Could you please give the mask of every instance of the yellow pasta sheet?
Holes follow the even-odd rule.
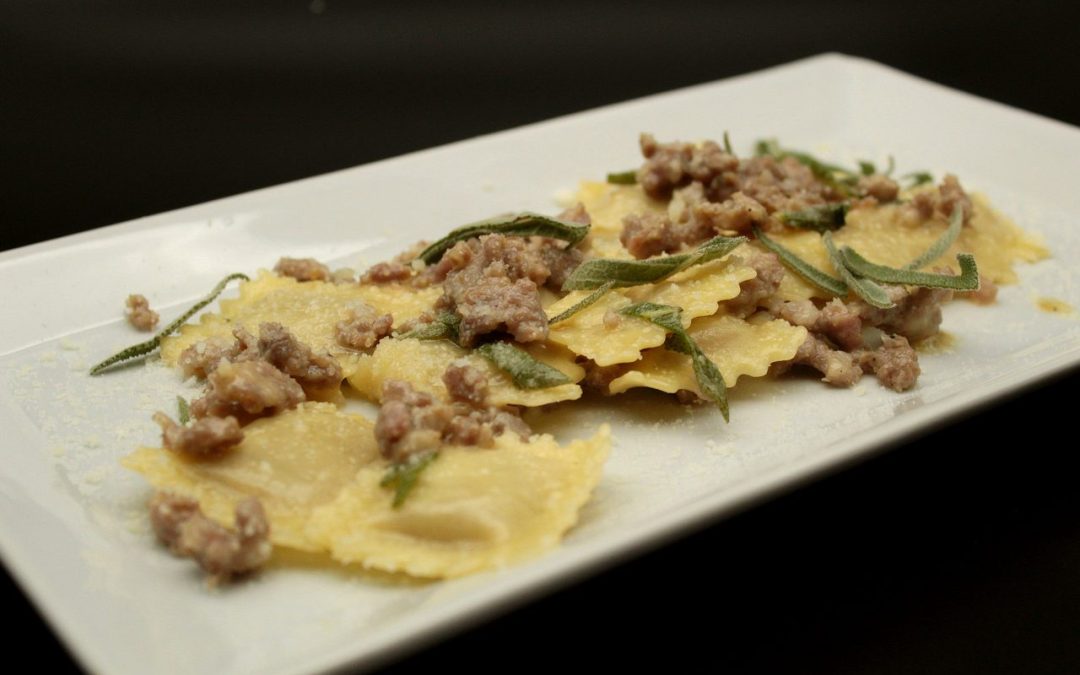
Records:
[[[535,436],[526,443],[513,434],[497,437],[494,449],[446,447],[421,475],[402,507],[392,507],[393,490],[379,486],[388,466],[376,449],[372,422],[360,416],[343,413],[330,404],[307,403],[294,410],[246,426],[244,442],[218,458],[188,459],[158,448],[142,448],[124,460],[126,466],[144,475],[154,487],[197,498],[207,516],[231,525],[235,503],[249,494],[261,498],[271,524],[271,540],[275,545],[315,552],[327,552],[335,559],[373,569],[425,577],[449,577],[497,567],[552,549],[574,522],[598,481],[610,447],[610,433],[605,424],[591,438],[560,446],[549,436]]]
[[[685,270],[660,283],[613,290],[594,303],[565,320],[550,326],[549,341],[563,346],[575,353],[591,359],[601,366],[632,362],[639,359],[643,350],[662,345],[666,338],[666,330],[645,321],[616,315],[618,310],[631,304],[645,301],[682,307],[684,324],[688,326],[693,319],[715,313],[721,301],[733,298],[739,294],[741,283],[756,276],[755,270],[742,262],[736,254]],[[575,291],[545,309],[549,318],[561,313],[587,296],[591,291]]]
[[[741,376],[759,377],[765,375],[772,363],[792,359],[807,336],[807,329],[789,324],[785,320],[753,317],[749,321],[721,314],[695,320],[688,332],[703,351],[718,367],[728,387],[733,387]],[[689,357],[666,349],[654,349],[646,353],[633,369],[612,381],[609,386],[610,393],[617,394],[635,387],[647,387],[670,393],[685,389],[701,394]]]
[[[370,400],[381,402],[382,385],[388,380],[395,379],[409,382],[416,390],[429,393],[444,400],[449,398],[441,377],[448,366],[459,359],[481,370],[488,377],[489,389],[488,402],[494,406],[517,405],[531,407],[580,398],[582,391],[576,383],[584,377],[585,370],[575,363],[573,354],[558,346],[539,343],[518,346],[540,361],[564,373],[573,382],[546,388],[527,390],[516,387],[508,375],[483,357],[462,348],[447,340],[426,340],[389,338],[381,341],[371,355],[365,355],[360,358],[354,373],[348,379],[349,384]]]
[[[339,361],[346,376],[354,371],[359,354],[338,344],[336,340],[336,324],[347,316],[350,306],[362,301],[385,313],[391,313],[396,323],[415,317],[432,306],[441,293],[441,288],[435,287],[419,290],[404,285],[381,285],[334,284],[316,281],[302,283],[288,277],[282,277],[263,271],[254,280],[241,284],[239,298],[221,300],[219,312],[204,314],[198,323],[187,324],[176,334],[162,340],[161,356],[165,363],[174,366],[182,350],[197,342],[216,335],[231,339],[233,329],[240,325],[257,336],[260,322],[279,322],[316,352],[328,352]]]
[[[581,202],[590,217],[592,227],[590,233],[581,245],[582,249],[592,256],[605,258],[628,259],[633,257],[622,245],[619,238],[623,228],[622,219],[629,214],[650,213],[665,214],[668,206],[663,202],[650,199],[638,185],[625,186],[592,181],[582,181],[576,196],[577,200]]]
[[[922,221],[910,207],[902,204],[888,204],[873,208],[854,209],[848,213],[845,226],[832,235],[838,246],[849,245],[872,262],[902,268],[927,250],[946,230],[948,223],[941,215]],[[956,253],[966,252],[975,255],[980,274],[997,283],[1014,283],[1018,280],[1012,265],[1018,261],[1031,262],[1045,257],[1049,254],[1039,241],[1016,226],[1009,218],[992,208],[983,196],[975,194],[973,198],[974,212],[970,225],[964,227],[959,238],[945,254],[925,268],[946,267],[958,274]],[[811,231],[790,230],[770,236],[808,262],[830,274],[835,274],[819,234]],[[826,293],[789,271],[778,292],[780,299],[789,300],[828,297]]]

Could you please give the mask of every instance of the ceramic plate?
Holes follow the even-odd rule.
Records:
[[[0,551],[5,562],[84,666],[101,673],[303,673],[349,663],[361,666],[579,574],[883,447],[903,437],[1080,362],[1080,320],[1036,309],[1041,296],[1080,306],[1080,289],[1065,261],[1080,258],[1080,233],[1070,217],[1080,211],[1080,193],[1073,185],[1080,130],[953,91],[863,60],[828,55],[732,79],[638,100],[52,241],[0,254],[0,283],[7,320],[0,341],[0,446]],[[617,410],[573,407],[543,417],[542,426],[567,440],[610,417],[617,441],[600,487],[561,548],[524,565],[450,582],[406,585],[300,560],[280,562],[250,582],[211,593],[192,564],[165,554],[153,541],[144,518],[148,487],[117,464],[120,457],[158,436],[149,414],[172,407],[179,387],[174,374],[153,363],[91,380],[86,367],[133,339],[118,310],[128,292],[144,292],[168,320],[228,272],[270,267],[280,255],[311,256],[356,268],[383,259],[416,239],[434,237],[459,224],[510,210],[557,211],[555,196],[590,178],[638,164],[637,134],[645,129],[662,139],[718,138],[725,129],[743,154],[764,135],[842,161],[895,156],[899,171],[953,171],[1024,227],[1044,236],[1055,257],[1021,269],[1022,284],[1003,288],[997,306],[950,305],[943,328],[957,339],[951,351],[924,356],[921,384],[903,395],[884,390],[870,377],[854,390],[832,390],[810,379],[742,384],[732,394],[732,424],[724,425],[715,410],[657,406],[649,395],[630,395]]]

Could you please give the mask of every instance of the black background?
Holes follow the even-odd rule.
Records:
[[[1080,32],[1066,2],[869,3],[766,1],[738,4],[613,2],[483,3],[209,2],[38,2],[0,4],[0,250],[613,102],[729,76],[830,50],[866,56],[940,83],[1080,125]],[[652,665],[665,671],[954,673],[965,672],[1067,673],[1080,671],[1080,513],[1071,461],[1077,442],[1055,434],[1075,425],[1052,414],[1080,385],[1074,374],[626,563],[390,666],[392,673],[445,667],[495,673],[520,667],[615,669]],[[74,667],[10,581],[3,592],[5,614],[15,620],[16,653]]]

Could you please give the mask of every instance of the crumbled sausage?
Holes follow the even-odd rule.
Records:
[[[769,156],[747,158],[740,164],[737,182],[733,191],[739,190],[759,203],[770,213],[802,210],[842,198],[833,188],[818,180],[809,167],[790,156],[779,160]]]
[[[914,195],[910,204],[918,216],[924,220],[932,217],[936,213],[950,219],[955,208],[963,209],[963,223],[968,224],[973,216],[974,210],[973,203],[959,182],[956,176],[948,173],[936,189],[919,191]]]
[[[376,421],[375,436],[383,456],[397,464],[418,453],[436,450],[444,444],[490,447],[495,437],[504,433],[513,432],[525,438],[532,432],[514,411],[490,407],[478,407],[460,400],[449,403],[436,402],[430,394],[415,391],[407,382],[389,379],[383,386],[383,402]]]
[[[236,340],[231,341],[222,336],[214,336],[194,343],[182,351],[178,358],[178,364],[185,378],[193,376],[204,378],[217,367],[222,360],[230,360],[236,356],[237,350],[237,344]]]
[[[885,203],[895,201],[899,193],[899,185],[893,180],[881,174],[875,174],[860,178],[858,183],[859,187],[865,195],[874,199],[876,203]]]
[[[138,330],[145,331],[151,331],[158,323],[159,319],[159,315],[156,311],[151,310],[147,298],[140,294],[132,294],[126,299],[125,315],[129,323]]]
[[[165,492],[157,492],[149,503],[151,524],[158,538],[176,555],[193,558],[208,575],[209,583],[214,584],[226,581],[235,575],[248,573],[264,565],[271,556],[272,546],[269,540],[270,526],[260,501],[252,497],[239,502],[235,509],[235,529],[227,528],[203,515],[197,500]]]
[[[347,309],[346,318],[336,324],[335,329],[336,341],[343,346],[359,350],[367,350],[375,346],[379,340],[391,333],[393,321],[392,315],[388,313],[380,315],[377,310],[363,302],[359,302]]]
[[[557,219],[583,225],[591,225],[591,218],[581,201],[576,203],[566,208],[558,214]]]
[[[849,387],[858,382],[862,375],[862,370],[852,354],[835,349],[829,342],[813,333],[809,333],[792,361],[782,365],[777,370],[783,370],[789,365],[807,365],[817,370],[824,375],[823,381],[836,387]]]
[[[462,346],[471,346],[479,336],[504,329],[519,342],[529,342],[546,339],[548,332],[547,318],[541,306],[538,287],[547,281],[552,272],[537,251],[520,238],[497,235],[487,235],[458,243],[448,251],[433,269],[435,278],[444,280],[444,293],[437,304],[441,308],[453,310],[460,316],[459,339]]]
[[[242,416],[246,413],[248,417],[276,413],[293,408],[307,399],[298,382],[269,363],[259,360],[235,362],[223,361],[208,376],[209,390],[207,394],[191,403],[190,408],[192,414],[197,418],[208,417]]]
[[[921,372],[917,354],[905,337],[899,335],[891,336],[886,334],[882,336],[882,345],[877,350],[857,350],[854,355],[863,370],[872,371],[883,385],[898,392],[906,391],[914,387]]]
[[[317,281],[327,281],[331,279],[331,272],[327,266],[311,258],[299,258],[281,257],[273,269],[278,275],[293,278],[300,282]]]
[[[152,418],[161,427],[163,446],[168,450],[196,455],[213,455],[238,444],[243,440],[244,434],[236,417],[206,417],[195,419],[187,426],[179,425],[163,413],[157,411]]]
[[[739,160],[711,140],[698,145],[682,142],[658,143],[651,134],[643,133],[640,137],[640,145],[645,161],[636,174],[638,182],[649,196],[658,199],[667,199],[673,190],[695,180],[710,189],[719,188],[739,166]]]
[[[755,277],[741,283],[739,295],[724,303],[725,310],[730,314],[737,316],[744,317],[754,313],[760,305],[775,293],[784,277],[786,272],[776,255],[770,252],[755,252],[748,256],[745,262],[757,272]]]
[[[486,375],[479,369],[465,362],[455,362],[449,364],[441,379],[447,388],[452,400],[466,403],[479,407],[484,405],[487,398],[489,386]]]
[[[412,268],[406,263],[398,261],[390,261],[386,262],[381,262],[371,266],[360,278],[361,283],[369,283],[382,284],[406,280],[412,276]]]
[[[913,342],[929,337],[938,333],[942,317],[941,305],[952,298],[952,290],[918,287],[912,288],[896,285],[885,285],[885,290],[891,300],[895,303],[895,308],[881,309],[868,305],[860,300],[852,302],[852,307],[858,311],[865,326],[877,327],[886,332],[902,335]]]
[[[260,324],[260,330],[258,344],[259,357],[294,379],[305,387],[320,389],[339,385],[342,379],[342,370],[336,360],[327,353],[317,354],[307,345],[299,340],[289,331],[280,324],[269,322]]]
[[[819,309],[811,300],[793,301],[785,302],[774,308],[776,315],[794,325],[803,326],[813,332],[828,336],[831,340],[847,350],[858,348],[863,344],[862,332],[863,322],[857,307],[835,298]]]

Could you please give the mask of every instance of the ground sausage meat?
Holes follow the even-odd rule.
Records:
[[[835,349],[828,341],[810,332],[799,349],[794,359],[788,364],[793,365],[807,365],[817,370],[824,375],[823,381],[836,387],[849,387],[858,382],[863,373],[861,368],[852,354]]]
[[[531,342],[546,339],[548,332],[547,318],[542,308],[538,289],[551,277],[551,270],[532,243],[519,238],[500,235],[487,235],[461,242],[450,249],[432,269],[435,280],[443,280],[444,293],[436,306],[453,311],[460,315],[459,338],[462,346],[471,346],[479,336],[496,331],[507,331],[518,342]]]
[[[294,379],[265,361],[253,360],[236,362],[222,361],[208,377],[209,390],[206,395],[192,402],[190,408],[193,415],[198,418],[206,417],[247,416],[271,415],[295,407],[306,399],[303,389]]]
[[[963,209],[963,223],[968,224],[973,216],[974,210],[973,203],[959,182],[956,176],[948,173],[936,189],[919,191],[912,198],[911,205],[919,217],[925,220],[939,214],[947,219],[951,217],[954,209],[959,208]]]
[[[819,309],[811,300],[791,301],[785,302],[774,308],[776,315],[794,325],[806,327],[810,331],[824,335],[847,351],[863,346],[862,331],[863,321],[857,308],[835,298]]]
[[[902,335],[910,341],[915,342],[937,334],[942,320],[941,304],[952,298],[952,291],[944,289],[887,285],[883,287],[895,306],[887,309],[876,308],[860,300],[850,303],[851,307],[859,312],[864,325],[880,328],[885,332]]]
[[[397,261],[379,262],[372,266],[364,273],[360,279],[361,283],[369,283],[382,284],[407,280],[412,276],[412,268],[406,263]]]
[[[375,346],[379,340],[391,333],[393,321],[392,314],[379,314],[377,310],[365,303],[360,302],[347,309],[346,318],[335,325],[335,333],[338,344],[355,350],[367,350]]]
[[[274,268],[274,272],[281,276],[290,277],[302,282],[315,281],[329,281],[332,276],[328,267],[312,258],[301,258],[281,257]]]
[[[182,351],[178,358],[178,363],[185,378],[193,376],[204,378],[217,367],[221,361],[233,359],[237,353],[237,341],[220,336],[214,336],[197,342]]]
[[[152,418],[161,427],[163,446],[168,450],[196,455],[213,455],[238,444],[243,440],[244,434],[236,417],[205,417],[196,419],[186,426],[178,424],[165,414],[157,411]]]
[[[696,180],[709,188],[719,188],[738,168],[739,160],[711,140],[698,145],[682,142],[660,143],[650,134],[642,133],[639,142],[645,161],[637,172],[637,181],[648,195],[656,199],[667,199],[674,189]]]
[[[463,361],[455,361],[448,366],[442,377],[443,382],[447,388],[452,400],[459,401],[479,407],[484,405],[487,398],[489,386],[486,375],[479,369]]]
[[[288,375],[305,387],[320,389],[339,385],[342,379],[342,370],[336,360],[327,353],[314,353],[310,347],[296,338],[291,332],[278,323],[268,322],[260,324],[258,344],[258,353],[260,358]]]
[[[854,355],[863,370],[873,372],[883,385],[898,392],[906,391],[914,387],[921,372],[916,353],[904,336],[882,335],[882,345],[877,350],[857,350]]]
[[[132,294],[127,297],[125,309],[125,315],[129,323],[138,330],[145,331],[150,331],[154,329],[158,323],[159,319],[159,314],[151,309],[147,298],[140,294]]]
[[[193,558],[208,575],[211,585],[224,581],[235,575],[247,573],[259,568],[269,560],[272,550],[269,539],[270,527],[263,508],[258,499],[252,497],[239,502],[235,509],[235,529],[227,528],[205,516],[194,499],[164,492],[156,492],[149,504],[151,524],[158,538],[175,554]]]
[[[517,433],[526,439],[532,431],[513,411],[490,407],[479,407],[458,399],[450,403],[437,402],[430,394],[415,391],[407,382],[389,379],[383,386],[383,402],[376,421],[375,436],[383,456],[395,463],[400,463],[417,454],[437,450],[444,444],[468,446],[490,447],[496,436],[509,432]],[[454,387],[459,391],[475,388],[472,384],[462,384],[462,388]],[[460,374],[444,376],[444,380],[457,378]]]
[[[786,272],[776,255],[770,252],[755,252],[746,257],[745,263],[752,267],[756,272],[756,276],[752,279],[742,282],[739,295],[724,303],[725,310],[730,314],[737,316],[744,317],[754,313],[760,304],[765,303],[769,297],[774,294],[785,276]]]

